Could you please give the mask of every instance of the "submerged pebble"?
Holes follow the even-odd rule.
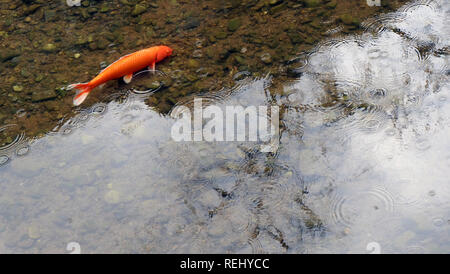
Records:
[[[81,0],[66,0],[67,5],[70,7],[77,6],[81,6]]]
[[[231,20],[230,20],[228,24],[228,30],[232,32],[236,31],[241,25],[241,19],[239,18],[235,18]]]
[[[146,12],[147,8],[143,5],[142,4],[139,4],[135,5],[135,6],[132,12],[133,17],[134,16],[137,16]]]
[[[266,53],[262,54],[260,58],[263,63],[267,64],[271,64],[272,62],[272,58],[270,54],[269,53]]]
[[[43,51],[47,53],[52,53],[56,51],[57,51],[57,49],[56,45],[55,45],[51,43],[47,43],[49,44],[45,44],[42,48]]]
[[[15,85],[14,84],[13,89],[15,92],[19,92],[23,91],[23,86],[19,85]]]

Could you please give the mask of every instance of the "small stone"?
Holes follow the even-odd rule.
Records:
[[[321,0],[304,0],[304,2],[305,6],[310,8],[312,7],[316,7],[320,5],[321,4]]]
[[[269,0],[269,4],[273,6],[281,3],[283,1],[281,0]]]
[[[101,50],[106,49],[109,43],[108,42],[105,38],[99,38],[96,44],[97,44],[97,48]]]
[[[79,36],[75,42],[73,43],[76,45],[81,45],[79,46],[87,44],[88,42],[87,38],[83,36]]]
[[[302,36],[301,36],[299,32],[293,31],[289,32],[287,34],[293,44],[295,44],[302,43],[304,40]]]
[[[24,10],[24,14],[27,15],[34,13],[40,6],[41,8],[41,5],[39,4],[32,4],[34,5],[27,6]]]
[[[220,31],[216,33],[215,32],[214,37],[217,39],[225,39],[227,37],[227,33],[223,31]]]
[[[260,58],[263,63],[267,64],[271,64],[272,62],[272,58],[270,54],[269,53],[266,53],[262,54]]]
[[[19,85],[15,85],[14,84],[13,89],[15,92],[19,92],[23,91],[23,87]]]
[[[22,77],[27,78],[31,76],[31,73],[26,70],[27,69],[22,69],[21,72],[20,71]]]
[[[345,15],[340,16],[340,20],[346,25],[350,25],[357,26],[360,24],[359,20],[355,18],[348,14],[343,14]]]
[[[151,90],[155,90],[161,87],[161,83],[158,81],[153,81],[150,83],[145,85],[145,87]]]
[[[89,7],[88,9],[88,13],[91,14],[97,13],[98,11],[99,10],[95,7]]]
[[[183,29],[188,30],[188,29],[192,29],[198,27],[200,24],[200,20],[198,18],[194,17],[189,17],[186,21],[185,26],[184,24]]]
[[[228,24],[228,30],[232,32],[236,31],[241,25],[241,21],[240,18],[235,18],[231,20],[230,20]]]
[[[88,46],[90,50],[96,50],[97,48],[97,44],[94,42],[90,42]]]
[[[57,47],[53,44],[51,43],[47,43],[49,44],[45,44],[42,48],[43,51],[47,53],[52,53],[56,51],[57,51]]]
[[[66,0],[66,4],[70,7],[77,6],[81,6],[81,0]]]
[[[75,53],[74,56],[75,59],[77,59],[81,57],[81,54],[79,53]]]
[[[246,65],[247,63],[245,59],[241,56],[239,55],[234,56],[235,59],[238,64],[242,65]]]
[[[215,36],[214,35],[210,35],[209,34],[208,39],[211,44],[214,44],[217,40]]]
[[[54,10],[45,10],[44,15],[45,21],[47,22],[51,22],[56,20],[56,11]]]
[[[270,14],[275,14],[283,10],[284,10],[286,5],[282,4],[279,5],[277,4],[273,6],[270,11]]]
[[[57,95],[55,91],[53,90],[45,90],[41,91],[36,91],[32,93],[32,101],[35,102],[39,102],[41,101],[53,99],[57,97]]]
[[[196,68],[199,67],[199,62],[193,59],[189,59],[187,63],[188,67],[192,68]]]
[[[326,6],[328,9],[335,9],[337,5],[337,2],[334,0],[333,0],[329,2]]]
[[[101,13],[105,13],[109,11],[109,7],[104,5],[104,6],[101,7],[100,10]]]
[[[0,52],[0,60],[1,62],[5,62],[10,60],[14,58],[15,57],[19,56],[21,54],[18,51],[14,50],[6,50],[2,49]]]
[[[132,12],[133,17],[134,16],[137,16],[145,12],[147,8],[144,6],[140,4],[139,4],[135,5],[135,6]]]
[[[128,6],[134,5],[132,3],[127,0],[119,0],[120,3],[124,5],[130,5]]]
[[[83,19],[87,19],[91,16],[90,15],[86,8],[82,8],[84,9],[81,9],[81,15]]]
[[[36,82],[39,82],[43,80],[44,76],[42,74],[38,74],[35,79]]]

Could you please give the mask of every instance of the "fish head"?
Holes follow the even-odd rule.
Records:
[[[160,61],[172,55],[173,51],[170,47],[166,46],[163,45],[158,48],[157,58],[158,60],[156,61]]]

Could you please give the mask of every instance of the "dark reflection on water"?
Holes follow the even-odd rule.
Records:
[[[143,101],[142,94],[126,93],[116,94],[118,100],[86,109],[50,134],[28,145],[19,137],[0,150],[0,167],[2,174],[0,188],[0,252],[66,252],[67,243],[79,242],[82,253],[99,252],[130,252],[179,253],[183,252],[304,253],[330,252],[367,253],[380,248],[381,253],[449,253],[450,193],[448,178],[450,119],[448,69],[448,2],[432,1],[409,5],[398,12],[366,23],[369,31],[361,36],[323,42],[313,51],[298,57],[298,80],[283,84],[283,96],[271,96],[272,77],[254,78],[246,73],[236,76],[237,86],[205,97],[205,105],[279,105],[282,111],[279,148],[271,153],[262,152],[257,142],[174,142],[170,135],[173,119],[150,109]],[[188,99],[180,104],[190,107],[194,101]]]

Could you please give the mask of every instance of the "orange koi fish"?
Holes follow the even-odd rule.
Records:
[[[173,50],[169,47],[163,45],[152,47],[138,51],[122,57],[103,70],[93,79],[87,83],[80,83],[69,85],[68,88],[78,90],[73,100],[73,104],[76,106],[80,105],[86,98],[91,90],[111,80],[123,77],[124,83],[129,83],[131,80],[134,72],[141,70],[147,67],[154,72],[156,63],[161,61],[172,54]]]

